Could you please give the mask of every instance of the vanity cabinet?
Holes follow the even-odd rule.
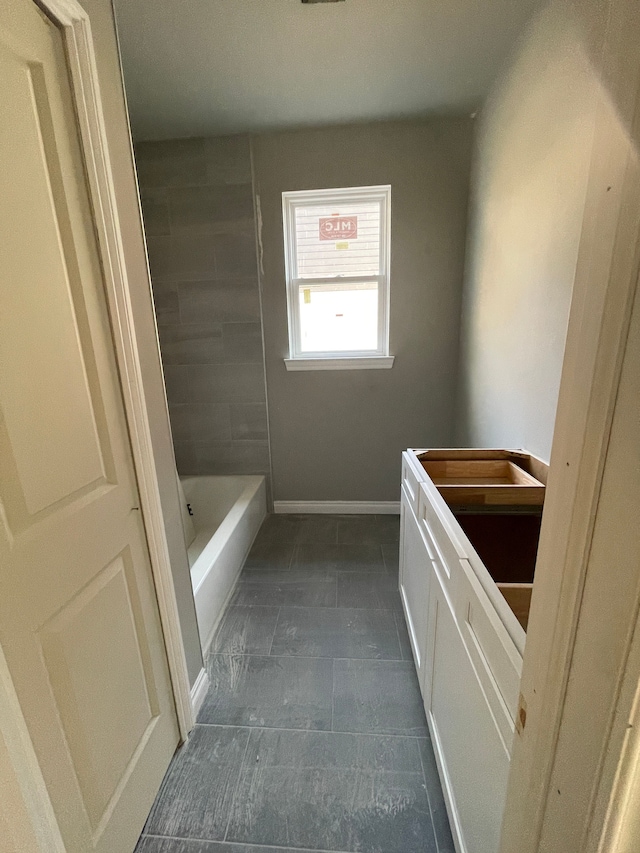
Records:
[[[402,475],[400,591],[426,712],[453,833],[459,853],[497,853],[518,703],[528,599],[531,591],[544,493],[544,465],[527,454],[514,454],[507,451],[408,451],[402,457]],[[457,467],[460,454],[475,454],[476,461],[500,464]]]
[[[403,486],[403,492],[401,502],[401,513],[400,588],[409,636],[420,685],[422,690],[426,650],[428,609],[424,604],[429,601],[430,570],[427,552],[422,541],[412,503]]]

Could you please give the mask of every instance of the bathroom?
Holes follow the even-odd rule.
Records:
[[[640,472],[640,281],[640,5],[634,0],[241,0],[5,0],[0,6],[0,95],[8,119],[0,123],[0,813],[0,847],[10,853],[575,853],[640,850],[637,801],[640,746]]]
[[[282,792],[257,781],[260,820],[242,812],[241,785],[227,830],[193,819],[177,785],[190,760],[199,765],[189,785],[203,790],[201,807],[219,797],[218,781],[197,763],[226,742],[213,740],[213,727],[235,725],[265,732],[306,729],[419,739],[427,735],[413,659],[427,711],[424,675],[402,579],[407,514],[399,502],[400,460],[407,448],[525,448],[543,490],[551,449],[591,157],[590,130],[595,102],[592,75],[581,54],[566,49],[574,41],[573,20],[552,3],[509,31],[476,82],[482,92],[440,108],[370,116],[329,110],[325,120],[283,119],[273,96],[251,115],[240,82],[235,91],[237,114],[194,115],[197,103],[207,113],[202,90],[193,80],[193,101],[176,113],[144,84],[135,57],[135,14],[121,10],[125,81],[130,74],[134,148],[162,360],[200,641],[186,647],[198,724],[212,742],[177,757],[149,819],[140,850],[155,852],[154,839],[171,836],[324,850],[365,849],[372,818],[351,837],[324,824],[317,800],[300,784],[291,803],[291,837],[278,823]],[[452,782],[430,717],[434,753],[425,746],[420,759],[430,818],[420,821],[420,795],[410,789],[385,850],[414,850],[429,837],[438,850],[497,850],[510,758],[509,739],[522,711],[518,691],[529,603],[517,622],[502,600],[503,584],[496,611],[516,642],[493,679],[509,683],[495,705],[505,712],[498,763],[489,751],[479,759],[492,784],[478,783],[465,759]],[[312,251],[323,251],[322,216],[349,218],[370,194],[380,196],[379,267],[357,269],[362,279],[377,277],[379,334],[366,362],[356,345],[321,354],[298,351],[301,314],[317,293],[293,273],[307,248],[289,204],[314,206]],[[465,739],[481,716],[472,700],[464,738],[455,733],[446,758],[475,749]],[[338,254],[360,246],[346,234],[330,243]],[[344,806],[344,792],[336,805],[347,825],[358,818]],[[528,561],[534,565],[542,508],[534,514],[537,531]],[[309,823],[318,820],[319,839],[309,838]],[[496,733],[484,730],[480,754]],[[290,685],[305,684],[305,701]],[[300,308],[289,296],[300,285]],[[420,609],[431,594],[419,589]],[[228,25],[244,26],[241,14]]]
[[[229,492],[232,478],[265,477],[254,499],[267,507],[303,513],[319,502],[324,512],[399,512],[396,463],[411,434],[415,444],[450,445],[473,120],[464,116],[249,136],[245,135],[136,143],[135,150],[157,322],[177,466],[198,524],[199,501],[190,500],[189,489],[197,486],[193,476],[225,478],[206,482]],[[392,370],[288,372],[283,359],[288,355],[287,310],[279,270],[283,264],[281,194],[285,191],[349,185],[359,186],[392,185],[391,253],[398,261],[393,274],[389,339],[395,362]],[[204,653],[236,576],[231,572],[216,595],[213,610],[204,615],[212,594],[195,592]],[[235,558],[237,572],[258,528],[249,526]],[[238,499],[250,505],[254,479],[237,479]],[[425,263],[437,287],[414,287]],[[366,473],[358,457],[364,452],[380,461]],[[422,400],[417,401],[410,389],[429,376]],[[397,414],[393,419],[379,417],[389,407]],[[422,201],[433,198],[438,217]],[[358,157],[338,157],[344,151],[358,151]]]

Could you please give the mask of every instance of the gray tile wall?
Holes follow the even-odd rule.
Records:
[[[178,469],[183,474],[220,474],[269,473],[265,385],[249,137],[236,136],[224,138],[192,139],[137,143],[136,156],[162,355]]]

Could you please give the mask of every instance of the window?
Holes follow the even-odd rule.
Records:
[[[371,187],[283,193],[284,237],[290,349],[290,358],[286,360],[287,369],[339,369],[359,367],[391,367],[393,361],[388,352],[389,294],[390,186]]]

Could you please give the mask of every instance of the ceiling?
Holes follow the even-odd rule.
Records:
[[[511,45],[537,4],[537,0],[348,0],[344,2],[303,4],[298,0],[115,0],[124,71],[135,139],[158,139],[374,120],[472,109],[480,103]]]

